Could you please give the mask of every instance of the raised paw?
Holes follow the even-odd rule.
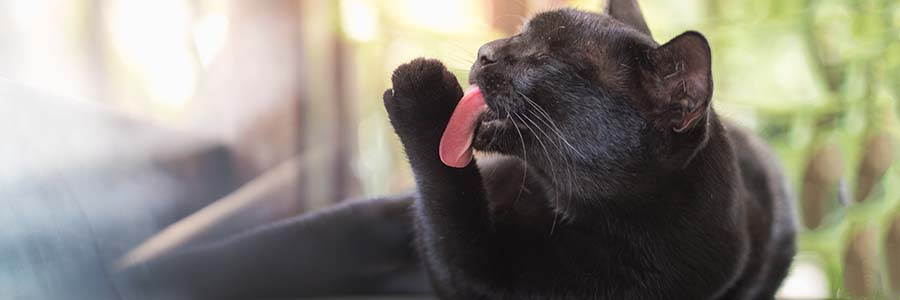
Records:
[[[435,143],[435,147],[446,124],[456,105],[464,93],[456,78],[439,60],[419,58],[397,67],[392,76],[392,83],[393,87],[384,93],[383,100],[391,122],[396,132],[405,143],[410,140],[418,140]]]

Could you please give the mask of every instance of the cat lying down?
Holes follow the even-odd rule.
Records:
[[[661,45],[654,42],[635,1],[611,1],[605,15],[569,9],[542,12],[526,23],[519,34],[481,46],[466,92],[439,60],[418,59],[398,67],[383,98],[391,122],[403,145],[416,180],[415,194],[349,203],[262,228],[216,244],[184,251],[124,270],[147,290],[194,298],[242,298],[338,295],[434,293],[442,299],[771,299],[786,274],[795,251],[795,227],[785,181],[776,161],[761,139],[720,119],[712,108],[711,52],[705,38],[697,32],[686,32]],[[486,154],[473,159],[475,150]]]

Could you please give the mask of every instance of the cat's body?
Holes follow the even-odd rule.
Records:
[[[593,226],[565,224],[558,220],[554,229],[552,210],[546,199],[552,195],[537,170],[526,171],[524,160],[507,156],[486,157],[478,162],[496,228],[496,252],[482,254],[470,266],[457,260],[453,265],[433,266],[463,272],[469,267],[487,277],[485,280],[508,289],[485,289],[490,299],[770,299],[786,274],[794,251],[792,209],[785,203],[788,192],[774,156],[767,150],[763,142],[745,130],[725,122],[720,137],[713,139],[730,148],[737,164],[728,177],[741,183],[734,188],[742,208],[729,208],[744,215],[736,219],[747,218],[742,230],[732,233],[743,250],[723,250],[726,239],[714,237],[723,223],[720,219],[693,213],[698,210],[693,205],[710,205],[693,199],[682,199],[678,208],[660,205],[649,209],[643,207],[633,214],[597,215]],[[445,289],[457,290],[447,281],[433,283]],[[675,185],[696,186],[715,184],[711,182],[681,183]],[[469,295],[448,298],[473,299],[482,297]],[[694,270],[687,272],[676,269],[679,264]],[[464,286],[477,276],[461,278]],[[529,174],[523,185],[522,174]]]
[[[794,224],[784,179],[772,154],[756,136],[720,120],[710,106],[712,87],[709,49],[703,36],[688,32],[661,46],[652,40],[635,2],[613,0],[606,15],[567,9],[545,12],[530,20],[519,35],[484,45],[470,75],[470,83],[479,85],[484,98],[473,142],[475,149],[493,153],[475,163],[447,166],[442,135],[464,93],[456,80],[439,61],[419,59],[399,67],[393,74],[393,87],[384,94],[385,107],[409,159],[417,184],[416,196],[354,204],[269,227],[213,247],[184,252],[149,263],[156,275],[149,281],[160,290],[175,283],[184,293],[199,297],[227,297],[292,296],[424,290],[400,284],[384,290],[376,273],[357,276],[358,270],[381,270],[386,277],[422,262],[436,294],[446,299],[772,299],[790,264],[794,251]],[[187,271],[196,279],[214,278],[204,287],[183,284]],[[322,279],[312,265],[328,269],[329,279]],[[353,243],[370,229],[373,241]],[[226,285],[230,289],[213,294],[212,284]],[[397,216],[397,208],[409,207],[410,216]],[[345,257],[354,263],[322,266],[323,262],[342,262]],[[413,230],[418,260],[411,253]],[[228,265],[240,260],[238,273]],[[244,290],[239,282],[251,283]]]
[[[787,271],[794,252],[794,228],[783,178],[771,155],[757,139],[720,121],[710,106],[712,90],[709,49],[703,36],[688,32],[661,46],[652,41],[645,25],[624,23],[607,15],[565,9],[540,14],[529,21],[518,35],[484,45],[472,70],[470,83],[479,85],[485,104],[474,137],[474,148],[513,156],[490,166],[463,163],[451,168],[457,157],[446,158],[445,144],[445,136],[467,125],[452,124],[462,107],[471,105],[454,78],[439,61],[418,59],[395,70],[392,89],[385,94],[385,104],[393,125],[403,143],[416,178],[419,196],[414,206],[418,249],[438,294],[447,299],[771,299]],[[635,4],[622,1],[618,16],[626,20],[640,15]]]

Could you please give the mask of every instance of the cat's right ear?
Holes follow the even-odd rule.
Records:
[[[604,10],[606,14],[619,21],[628,25],[633,28],[646,34],[651,37],[653,37],[645,21],[640,8],[636,0],[608,0],[607,4]]]
[[[674,38],[665,44],[654,49],[647,50],[647,64],[642,68],[644,89],[647,93],[657,124],[661,127],[668,127],[677,132],[684,132],[691,129],[707,116],[713,89],[711,69],[711,52],[707,41],[704,36],[697,32],[689,31]]]

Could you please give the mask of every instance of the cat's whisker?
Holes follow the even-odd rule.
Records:
[[[492,135],[490,141],[486,144],[484,148],[487,149],[491,149],[491,148],[496,140],[498,135],[506,134],[505,133],[505,127],[502,134],[496,134]]]
[[[575,173],[574,164],[571,158],[567,155],[562,155],[563,161],[566,164],[564,169],[566,178],[565,179],[565,183],[567,193],[573,193],[575,188],[575,178],[574,171]],[[561,153],[565,153],[563,148],[559,141],[556,141],[545,132],[544,134],[554,147]],[[540,115],[530,110],[525,110],[530,114],[540,121],[546,126],[550,127],[546,121],[544,121]],[[563,139],[561,135],[557,132],[555,132],[560,139]],[[540,129],[536,122],[532,121],[533,124]]]
[[[566,177],[565,184],[568,192],[572,192],[573,188],[574,188],[573,183],[574,176],[573,175],[573,170],[574,165],[571,159],[568,155],[561,155],[562,159],[565,164],[565,168],[564,169]],[[556,141],[547,133],[534,121],[527,117],[528,116],[522,115],[527,119],[539,129],[550,142],[551,140],[551,145],[555,147],[555,149],[561,153],[565,153],[564,148],[559,141]],[[537,119],[542,121],[546,127],[547,123],[543,121],[539,115],[530,110],[525,111]]]
[[[526,116],[515,113],[515,117],[519,119],[522,123],[532,134],[541,146],[543,150],[546,160],[549,165],[550,174],[555,174],[558,169],[555,167],[554,160],[550,155],[548,150],[541,138],[537,133],[524,119],[526,119],[536,126],[540,132],[544,134],[545,137],[549,138],[545,132],[532,120]],[[554,209],[554,219],[551,226],[550,235],[551,235],[555,232],[555,228],[558,220],[559,212],[558,212],[560,204],[560,192],[558,186],[560,185],[557,178],[554,176],[550,176],[553,183],[555,208]]]
[[[461,45],[458,43],[450,43],[450,46],[456,51],[450,51],[449,55],[463,62],[466,62],[471,65],[475,60],[472,54],[477,52],[477,49],[470,49]]]
[[[543,150],[545,157],[548,161],[549,166],[550,164],[550,169],[555,171],[555,167],[553,163],[553,159],[551,158],[547,149],[542,139],[537,133],[523,118],[527,119],[533,123],[530,119],[521,115],[517,113],[514,113],[514,116],[519,119],[519,120],[528,130],[535,138],[541,146]],[[554,178],[550,178],[555,182],[557,180]],[[540,130],[542,133],[544,132]]]
[[[564,142],[572,152],[583,159],[586,157],[583,153],[572,146],[562,134],[560,129],[545,110],[523,93],[514,91],[523,98],[525,102],[529,104],[533,109],[525,109],[525,111],[532,115],[551,131],[555,134],[558,139],[557,141],[547,133],[543,132],[547,139],[551,141],[556,150],[563,154],[567,152],[562,145]],[[575,192],[577,187],[576,182],[576,169],[571,157],[568,155],[562,155],[562,161],[565,165],[563,171],[560,175],[564,177],[560,183],[558,178],[554,181],[557,189],[561,188],[564,189],[566,195],[570,195]],[[567,206],[573,205],[572,201],[565,201]],[[532,122],[536,127],[540,128],[537,123],[532,120]],[[566,211],[561,208],[557,204],[557,210]]]
[[[518,202],[524,190],[527,179],[527,171],[529,166],[528,161],[527,151],[523,136],[520,129],[518,127],[507,110],[507,120],[512,123],[512,125],[516,130],[520,138],[521,144],[522,144],[523,158],[525,165],[523,169],[523,174],[522,183],[516,198],[514,201],[514,206]]]
[[[467,55],[455,54],[451,52],[452,53],[448,54],[446,58],[453,64],[451,65],[472,65],[475,61]]]
[[[545,133],[548,140],[552,141],[551,146],[552,144],[561,155],[564,161],[566,162],[567,166],[566,170],[569,172],[574,165],[570,156],[566,154],[565,148],[560,140],[563,140],[559,133],[554,132],[559,139],[559,140],[555,140],[551,137],[549,133]],[[547,125],[547,121],[543,120],[540,115],[537,114],[530,110],[526,111],[536,119]]]
[[[587,157],[571,144],[561,133],[561,131],[557,125],[543,108],[524,94],[520,92],[516,91],[516,93],[523,97],[529,105],[533,107],[543,116],[542,121],[548,124],[546,124],[555,135],[564,143],[577,155],[584,159]]]
[[[506,136],[508,129],[509,131],[509,126],[502,126],[499,133],[494,133],[496,134],[491,135],[491,139],[484,147],[484,149],[491,149],[491,148],[497,140],[498,137],[502,136]],[[511,118],[508,113],[506,119],[507,122],[511,122]]]

